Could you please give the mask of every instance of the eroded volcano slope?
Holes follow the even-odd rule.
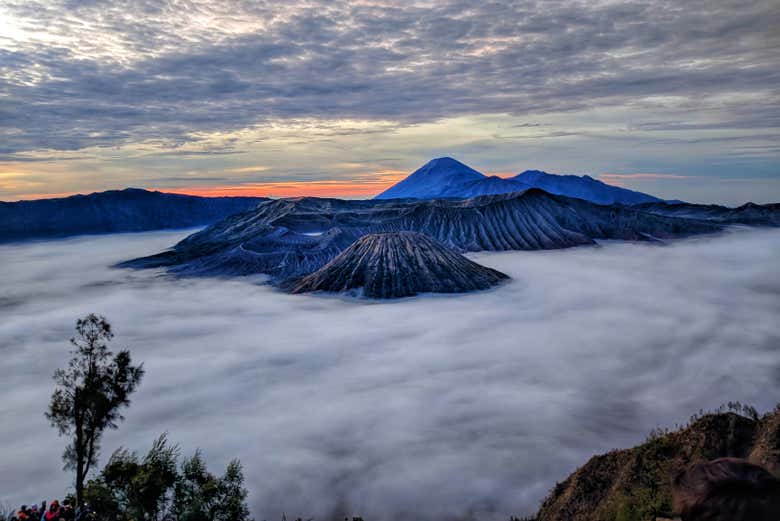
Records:
[[[595,239],[652,240],[675,238],[721,230],[721,224],[653,214],[621,205],[604,206],[577,199],[552,195],[537,188],[515,193],[486,196],[461,200],[386,200],[354,201],[312,198],[279,199],[260,204],[256,209],[232,216],[184,239],[171,250],[152,256],[125,262],[121,266],[138,268],[165,267],[171,272],[182,275],[240,275],[265,273],[280,281],[303,276],[318,270],[359,238],[372,233],[411,231],[425,234],[457,252],[554,249],[593,244]]]
[[[411,296],[421,293],[459,293],[486,289],[508,278],[505,274],[478,264],[423,234],[412,232],[392,232],[366,235],[356,241],[334,259],[317,271],[305,277],[292,287],[294,293],[319,291],[340,293],[353,292],[366,297],[383,299]]]

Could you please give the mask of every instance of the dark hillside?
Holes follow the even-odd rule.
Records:
[[[643,444],[630,449],[618,450],[591,458],[586,464],[556,486],[544,501],[537,515],[537,521],[636,521],[653,520],[657,517],[673,517],[671,498],[671,481],[675,475],[693,463],[704,462],[723,457],[739,457],[763,466],[776,474],[780,471],[780,410],[760,418],[752,418],[733,413],[706,414],[679,431],[652,436]]]
[[[230,215],[251,209],[266,199],[250,197],[201,197],[128,188],[124,190],[117,190],[60,198],[10,202],[0,202],[0,242],[39,238],[62,237],[71,235],[143,231],[201,226],[216,222]]]

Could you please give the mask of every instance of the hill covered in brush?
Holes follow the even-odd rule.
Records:
[[[762,466],[777,476],[780,471],[780,406],[775,411],[760,417],[752,411],[748,414],[729,412],[712,413],[693,418],[689,425],[674,432],[654,432],[645,443],[633,448],[618,450],[594,457],[562,482],[557,484],[543,503],[536,517],[536,521],[653,521],[657,518],[674,518],[672,507],[671,482],[676,475],[690,465],[723,457],[741,458]]]

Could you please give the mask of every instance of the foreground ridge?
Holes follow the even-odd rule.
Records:
[[[587,463],[555,486],[543,503],[536,517],[536,521],[554,521],[564,519],[573,521],[672,518],[671,481],[678,473],[693,463],[701,463],[723,457],[743,458],[768,470],[776,475],[780,469],[780,408],[760,418],[756,414],[743,415],[732,412],[708,414],[694,418],[689,425],[677,431],[653,433],[645,443],[630,449],[617,450],[591,458]]]

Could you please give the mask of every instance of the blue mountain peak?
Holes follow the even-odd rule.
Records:
[[[484,195],[522,191],[531,188],[539,188],[549,193],[584,199],[599,204],[635,204],[660,201],[655,197],[616,186],[609,185],[587,175],[558,175],[539,170],[527,170],[511,178],[488,177],[452,157],[440,157],[431,160],[400,182],[378,195],[377,199],[409,198],[422,199],[447,198],[467,198]]]
[[[429,161],[403,180],[377,196],[377,199],[412,198],[432,198],[443,197],[446,191],[456,185],[472,181],[483,179],[484,175],[461,162],[449,157],[439,157]]]
[[[626,204],[630,205],[648,202],[657,202],[661,199],[643,193],[607,184],[588,175],[556,175],[537,170],[527,170],[510,179],[525,183],[544,190],[550,193],[584,199],[599,204]]]

